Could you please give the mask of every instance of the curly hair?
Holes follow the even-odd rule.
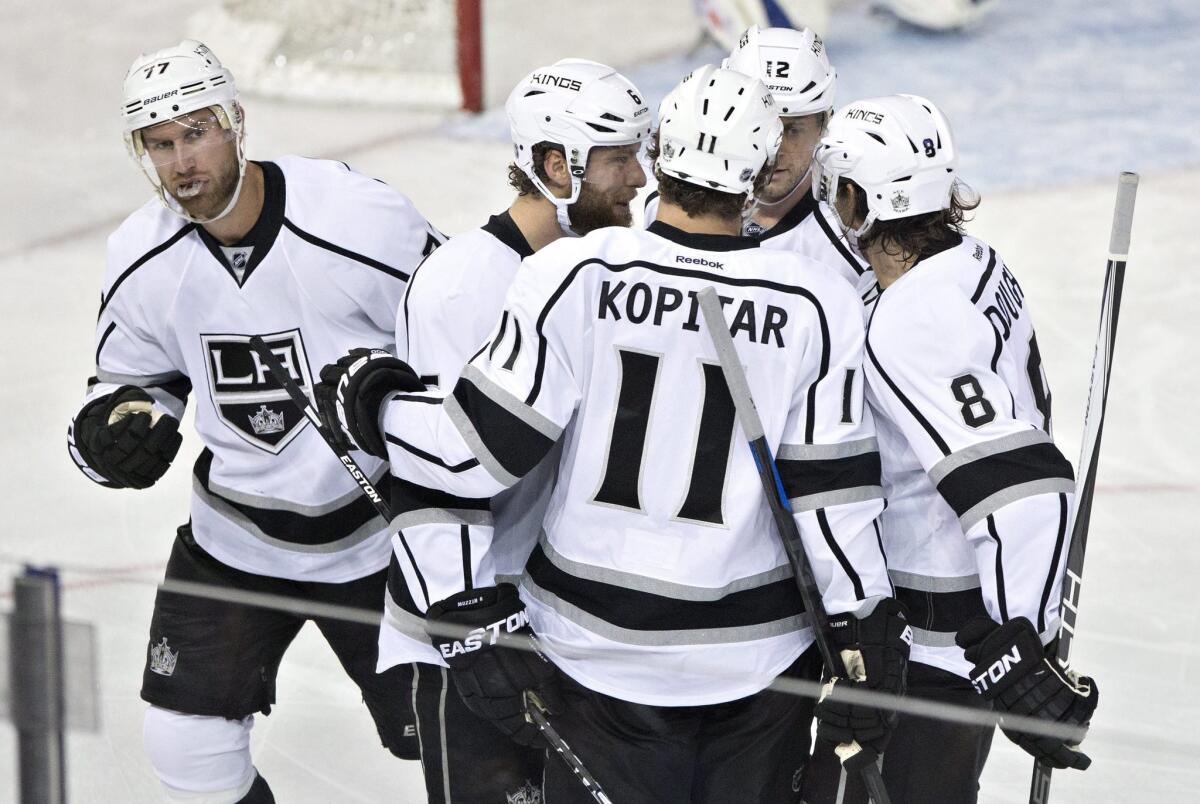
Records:
[[[971,219],[968,213],[980,206],[980,196],[967,185],[956,179],[952,187],[949,208],[939,211],[890,220],[876,220],[868,231],[859,238],[859,247],[863,252],[876,245],[889,256],[911,256],[918,260],[939,252],[955,244],[964,233],[963,224]],[[867,214],[866,194],[856,183],[848,182],[854,190],[856,218],[863,219]]]
[[[533,145],[531,149],[535,174],[544,183],[548,182],[548,176],[545,169],[545,159],[548,153],[555,151],[566,156],[562,146],[545,141]],[[522,196],[539,193],[531,178],[514,162],[508,165],[508,179],[510,186]]]

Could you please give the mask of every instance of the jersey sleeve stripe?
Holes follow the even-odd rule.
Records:
[[[1051,437],[1042,430],[1031,429],[966,447],[944,458],[932,467],[928,473],[932,482],[937,485],[952,472],[974,462],[1014,450],[1035,445],[1048,444],[1053,445]]]
[[[986,518],[987,522],[987,529],[996,546],[995,559],[995,585],[997,600],[1000,610],[1001,622],[1007,622],[1009,618],[1004,579],[1002,553],[1002,544],[999,533],[996,528],[994,516],[989,514]]]
[[[116,329],[117,325],[115,321],[111,321],[100,338],[95,351],[95,363],[98,367],[100,359],[100,355],[108,339]]]
[[[815,513],[819,528],[831,552],[836,558],[843,571],[851,582],[857,600],[864,600],[866,596],[859,575],[845,554],[840,545],[834,537],[824,509],[816,509]]]
[[[496,396],[489,395],[486,390],[498,391],[498,387],[481,388],[474,383],[469,372],[465,370],[451,395],[445,398],[444,409],[479,462],[499,482],[509,487],[530,471],[552,447],[561,431],[546,419],[502,391]]]
[[[121,284],[139,268],[153,258],[169,249],[197,227],[195,223],[188,223],[165,241],[144,254],[119,275],[102,299],[98,314],[98,318],[104,311],[114,296]]]
[[[1031,444],[984,456],[952,469],[936,482],[937,490],[959,517],[963,530],[967,531],[985,517],[1013,502],[1036,494],[1069,492],[1074,490],[1073,472],[1070,465],[1053,444],[1044,442]]]
[[[869,331],[866,341],[866,352],[871,363],[889,389],[922,427],[933,442],[944,455],[948,455],[952,452],[946,442],[928,420],[923,416],[919,410],[903,393],[883,368],[873,350]]]
[[[455,474],[463,472],[478,466],[480,462],[476,459],[469,459],[454,465],[450,465],[434,455],[404,441],[388,432],[385,436],[386,441],[397,446],[415,456]]]
[[[407,622],[401,631],[423,641],[429,640],[424,631],[424,609],[420,608],[411,594],[410,587],[395,550],[393,550],[390,560],[386,585],[387,593],[385,600],[388,608],[395,607],[398,621],[405,622],[405,618],[397,612],[404,612],[419,619],[419,623]],[[430,602],[426,582],[416,565],[411,551],[402,534],[398,533],[396,539],[409,561],[410,566],[414,568],[415,575],[427,607]]]
[[[1050,595],[1058,574],[1059,561],[1066,539],[1066,532],[1068,517],[1068,506],[1066,494],[1059,494],[1060,505],[1059,524],[1056,539],[1055,547],[1040,602],[1037,627],[1039,632],[1044,632],[1047,626],[1045,619],[1046,612],[1050,602]]]
[[[789,498],[789,503],[795,513],[827,508],[839,505],[870,501],[883,498],[882,486],[876,485],[843,489]]]
[[[997,255],[994,249],[989,247],[989,261],[987,267],[982,275],[978,284],[971,298],[972,304],[976,304],[982,296],[984,291],[997,263]]]
[[[384,617],[386,624],[402,634],[412,639],[426,643],[430,640],[424,629],[425,619],[423,615],[414,611],[409,611],[396,600],[396,594],[393,590],[394,586],[389,572],[389,579],[387,587],[389,593],[385,598],[385,608]],[[403,584],[402,576],[399,583]],[[414,608],[416,604],[410,603]]]
[[[286,228],[298,237],[316,247],[321,248],[380,271],[388,275],[406,282],[410,279],[410,274],[363,255],[354,252],[318,237],[302,229],[285,217],[283,222]]]
[[[870,437],[853,441],[830,444],[781,444],[776,455],[778,461],[818,461],[849,457],[878,452],[878,443],[876,437]]]
[[[889,569],[889,576],[894,584],[914,591],[943,593],[944,592],[957,592],[980,588],[980,580],[978,574],[973,574],[962,576],[930,576],[893,569]]]
[[[552,441],[556,440],[561,436],[563,429],[529,405],[523,403],[491,379],[476,366],[468,364],[464,368],[459,383],[464,381],[476,389],[489,400],[520,420],[526,425]]]
[[[163,386],[181,379],[186,379],[185,375],[177,371],[173,371],[152,375],[134,375],[118,373],[97,369],[96,374],[97,379],[101,382],[119,385],[128,385],[140,388],[146,388],[154,386]]]
[[[855,489],[872,488],[878,489],[881,485],[881,463],[878,451],[846,457],[822,460],[776,460],[784,490],[789,499],[802,499],[818,495]]]

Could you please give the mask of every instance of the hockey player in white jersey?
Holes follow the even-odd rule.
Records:
[[[570,58],[532,71],[511,92],[506,104],[514,152],[508,180],[517,194],[511,205],[480,228],[457,235],[423,262],[410,281],[396,324],[397,356],[410,364],[428,386],[448,392],[502,314],[505,295],[522,260],[562,236],[579,236],[601,227],[631,225],[630,202],[646,179],[638,157],[650,134],[650,113],[638,88],[606,65]],[[380,634],[380,670],[414,661],[416,722],[430,803],[468,804],[535,799],[541,788],[543,751],[534,746],[521,746],[468,710],[448,682],[444,662],[423,631],[427,605],[469,588],[518,579],[536,541],[558,457],[555,449],[516,486],[491,500],[463,500],[449,505],[445,492],[396,481],[392,501],[395,532],[385,617]]]
[[[811,157],[835,103],[836,71],[831,65],[822,38],[807,28],[765,28],[752,26],[744,32],[723,66],[760,79],[774,95],[783,125],[783,138],[773,177],[759,194],[743,233],[758,239],[762,247],[794,251],[834,267],[867,301],[879,292],[869,266],[847,248],[830,209],[820,204],[811,192]],[[658,200],[657,191],[647,200],[645,218],[647,225],[655,219]]]
[[[1027,300],[1015,276],[992,247],[962,231],[964,214],[976,205],[956,182],[957,151],[947,119],[930,100],[900,95],[854,102],[836,112],[815,155],[814,175],[820,197],[834,206],[849,243],[870,262],[884,290],[869,317],[866,369],[870,407],[876,412],[888,507],[883,517],[883,537],[896,596],[907,605],[915,629],[908,694],[1077,725],[1086,725],[1099,697],[1093,680],[1062,672],[1042,651],[1057,635],[1068,518],[1074,491],[1071,466],[1051,440],[1049,391]],[[974,802],[993,729],[903,715],[885,757],[882,773],[894,802]],[[1030,754],[1057,767],[1086,768],[1090,761],[1075,744],[1011,731],[1008,736]]]
[[[757,249],[757,241],[740,236],[741,211],[777,152],[781,129],[775,103],[763,83],[733,71],[704,66],[675,88],[679,109],[660,123],[660,218],[646,231],[612,227],[553,243],[526,259],[509,290],[499,322],[447,395],[423,391],[414,371],[383,353],[361,355],[324,371],[343,429],[359,448],[389,458],[397,483],[442,489],[450,499],[489,497],[514,485],[560,443],[559,471],[539,539],[516,586],[488,572],[496,563],[486,542],[468,544],[478,586],[429,603],[427,625],[468,707],[521,740],[537,734],[524,717],[523,691],[534,688],[549,705],[557,728],[615,802],[798,801],[796,779],[807,753],[813,701],[764,690],[780,674],[815,676],[820,665],[791,572],[695,300],[700,289],[718,287],[802,534],[828,610],[858,613],[859,649],[871,658],[865,685],[898,691],[907,654],[902,615],[893,599],[874,522],[882,507],[871,415],[862,409],[862,302],[834,272],[793,253]],[[556,803],[593,800],[562,763],[550,759],[545,767],[545,798]],[[526,630],[531,624],[542,654],[497,646],[487,633]],[[858,720],[849,736],[871,745],[887,737],[883,716]],[[483,639],[447,637],[446,626],[482,629]]]
[[[392,349],[394,317],[410,272],[442,239],[403,195],[336,162],[289,157],[261,163],[245,159],[244,117],[232,76],[203,43],[186,41],[136,59],[124,81],[124,133],[129,152],[154,185],[158,197],[130,215],[110,238],[96,337],[96,371],[69,433],[69,453],[89,479],[112,488],[147,488],[166,472],[180,445],[178,427],[189,393],[197,394],[196,428],[204,449],[194,469],[190,522],[179,529],[165,574],[168,578],[377,610],[383,597],[389,551],[385,526],[318,434],[247,345],[251,335],[261,335],[304,390],[311,392],[314,368],[362,343]],[[268,713],[275,697],[275,677],[282,655],[307,618],[283,612],[161,592],[155,602],[142,689],[146,702],[145,747],[170,800],[261,804],[274,798],[252,764],[248,739],[255,712]],[[372,627],[317,617],[316,624],[363,695],[385,746],[400,757],[416,758],[407,667],[376,675],[376,639]],[[366,458],[360,465],[376,479],[386,471],[383,462]]]

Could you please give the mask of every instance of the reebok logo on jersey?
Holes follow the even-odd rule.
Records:
[[[980,694],[986,694],[989,687],[1000,682],[1010,670],[1021,662],[1022,658],[1018,646],[1014,644],[1010,653],[1002,656],[993,663],[982,673],[971,681]]]
[[[691,264],[718,269],[724,269],[724,264],[720,262],[712,261],[702,257],[691,257],[684,255],[679,255],[675,258],[677,263]]]
[[[528,614],[524,609],[510,615],[504,619],[482,627],[471,630],[465,638],[440,644],[439,649],[444,658],[448,659],[478,650],[484,645],[484,639],[487,638],[487,645],[496,645],[502,628],[506,634],[514,633],[530,623]]]
[[[688,303],[684,312],[685,293],[673,287],[662,285],[652,286],[644,282],[633,282],[605,280],[601,283],[597,316],[599,320],[627,321],[634,324],[650,323],[654,326],[678,326],[683,330],[698,331],[700,327],[699,303],[695,291],[686,291]],[[727,296],[718,296],[723,308],[729,306],[735,310],[729,332],[734,338],[743,337],[753,343],[772,344],[781,349],[784,345],[783,331],[789,319],[786,309],[769,304],[757,304],[751,299],[738,300]]]

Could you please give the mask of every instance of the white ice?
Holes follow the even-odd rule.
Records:
[[[1,121],[0,312],[0,500],[0,572],[7,578],[24,562],[62,566],[66,617],[97,626],[101,732],[68,737],[69,794],[72,802],[159,802],[159,786],[141,751],[140,675],[153,596],[177,525],[184,520],[196,439],[188,436],[175,468],[153,490],[113,493],[85,481],[66,457],[64,429],[93,368],[93,328],[107,232],[150,191],[123,154],[116,119],[119,80],[133,54],[179,37],[191,4],[116,5],[92,0],[42,6],[2,0],[0,6]],[[1089,548],[1076,666],[1099,680],[1102,695],[1087,747],[1095,762],[1090,771],[1054,774],[1054,802],[1200,801],[1200,700],[1200,610],[1195,597],[1200,551],[1192,515],[1200,497],[1196,304],[1200,303],[1196,192],[1200,159],[1181,166],[1146,171],[1138,201]],[[1075,459],[1092,353],[1116,175],[1064,183],[1041,179],[1026,188],[988,192],[970,229],[1001,252],[1027,292],[1052,387],[1057,441]],[[403,112],[302,108],[247,99],[250,156],[261,159],[284,153],[335,157],[408,193],[424,213],[450,234],[477,225],[509,203],[503,170],[510,150],[501,140],[440,136],[437,117]],[[419,765],[395,760],[382,749],[356,692],[314,630],[306,627],[282,664],[276,711],[258,722],[252,740],[255,759],[282,804],[424,801]],[[1031,762],[999,734],[983,780],[983,802],[1024,801]],[[16,800],[15,738],[10,725],[0,723],[0,802]],[[0,577],[0,610],[9,608],[7,581]]]

